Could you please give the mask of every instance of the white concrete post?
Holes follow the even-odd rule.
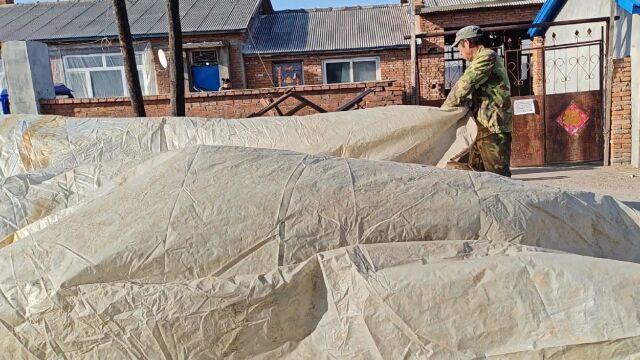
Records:
[[[55,99],[55,93],[51,70],[47,45],[43,43],[30,41],[9,41],[2,44],[2,58],[4,61],[11,111],[12,114],[40,114],[40,99]]]
[[[631,74],[632,78],[631,83],[631,104],[632,108],[631,119],[631,134],[632,138],[631,161],[632,165],[636,167],[640,167],[640,14],[634,14],[632,19],[631,52]]]

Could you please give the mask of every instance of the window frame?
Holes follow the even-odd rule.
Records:
[[[354,78],[354,68],[353,63],[356,62],[375,61],[376,65],[376,80],[366,80],[369,81],[381,81],[381,75],[380,56],[374,56],[372,57],[363,57],[349,58],[333,59],[323,60],[322,65],[323,84],[329,85],[336,84],[344,84],[355,83]],[[327,81],[327,64],[331,64],[334,63],[350,63],[350,81],[343,83],[335,83],[329,84]]]
[[[124,65],[114,66],[106,66],[107,62],[107,57],[117,55],[123,57],[122,53],[118,52],[113,52],[111,53],[97,53],[78,55],[67,55],[63,56],[63,62],[65,82],[69,85],[68,73],[83,73],[85,76],[86,87],[90,93],[88,98],[95,98],[95,92],[91,83],[90,71],[110,71],[119,70],[121,74],[123,87],[123,97],[129,96],[127,83],[124,69]],[[68,59],[95,57],[100,55],[103,67],[72,68],[68,66]],[[142,64],[136,63],[136,70],[142,72],[142,80],[141,84],[143,95],[148,93],[146,81],[146,72],[144,68],[144,52],[135,52],[135,56],[140,57]]]
[[[186,52],[186,56],[183,57],[186,63],[185,69],[188,77],[185,81],[188,81],[188,86],[189,92],[199,92],[194,88],[193,79],[193,67],[199,65],[194,65],[194,53],[201,52],[216,52],[216,63],[210,66],[218,66],[219,71],[220,70],[222,66],[220,59],[221,60],[220,48],[216,47],[212,48],[208,47],[201,48],[189,49]],[[222,74],[219,72],[219,78],[220,86],[224,85],[223,84]]]

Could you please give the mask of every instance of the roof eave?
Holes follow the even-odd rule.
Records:
[[[564,5],[566,1],[556,0],[546,0],[542,7],[534,19],[533,24],[538,24],[550,21],[555,18],[558,13]],[[545,31],[545,29],[537,28],[532,28],[528,30],[528,35],[532,37],[542,35]]]
[[[512,4],[508,3],[516,0],[496,0],[494,1],[486,1],[481,3],[473,4],[458,5],[438,6],[422,6],[419,10],[419,14],[424,15],[436,13],[447,12],[451,12],[463,10],[476,10],[481,8],[492,9],[518,8],[523,7],[539,6],[540,4],[533,3],[527,4]],[[494,5],[496,6],[485,7],[488,5]]]
[[[98,36],[76,37],[59,38],[29,39],[26,41],[38,41],[46,43],[70,43],[94,41],[105,39],[114,40],[112,39],[118,40],[118,35],[112,35],[110,36]],[[208,31],[183,32],[182,36],[216,35],[225,34],[234,34],[247,32],[245,28],[241,29],[222,30]],[[158,33],[154,34],[145,34],[133,35],[133,41],[163,38],[168,38],[168,33]],[[0,43],[7,42],[0,40]]]
[[[270,56],[293,55],[325,54],[343,53],[352,52],[364,52],[385,50],[400,49],[409,48],[409,44],[403,44],[399,45],[395,45],[374,47],[361,48],[339,49],[330,50],[288,51],[287,50],[277,51],[242,52],[244,56]]]

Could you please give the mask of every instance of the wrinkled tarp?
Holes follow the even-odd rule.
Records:
[[[150,147],[169,132],[144,133],[154,127],[132,126],[137,133],[113,138],[105,134],[131,134],[126,127],[113,131],[88,119],[82,136],[45,126],[32,133],[28,161],[10,161],[21,146],[5,141],[0,155],[10,176],[2,180],[2,206],[9,200],[15,215],[41,200],[42,209],[55,209],[12,235],[0,250],[0,358],[315,358],[584,359],[585,358],[627,359],[640,356],[640,214],[607,196],[533,186],[494,175],[441,169],[413,164],[308,155],[289,151],[219,146]],[[30,123],[5,128],[0,122],[0,134],[24,133]],[[83,123],[82,119],[64,119],[66,129]]]
[[[426,107],[396,106],[350,112],[325,114],[302,117],[264,118],[232,120],[195,118],[91,119],[20,115],[5,117],[0,120],[0,177],[4,191],[0,192],[0,229],[0,248],[57,219],[56,214],[65,214],[67,209],[94,195],[98,189],[105,191],[112,187],[125,172],[154,153],[198,145],[231,145],[294,150],[306,153],[429,164],[444,166],[448,160],[467,149],[475,135],[475,125],[464,109],[444,110]]]
[[[272,358],[398,358],[471,359],[484,357],[526,359],[628,358],[640,355],[640,264],[563,253],[549,249],[635,261],[640,259],[638,214],[610,198],[532,186],[491,175],[388,162],[336,158],[264,149],[201,146],[157,154],[138,165],[111,190],[76,206],[72,213],[0,251],[0,295],[0,345],[6,358],[90,357],[267,359]]]
[[[179,149],[189,146],[202,145],[240,146],[289,150],[312,154],[321,154],[375,160],[383,160],[444,166],[448,160],[467,149],[476,135],[474,121],[463,108],[447,110],[418,106],[392,106],[355,111],[302,116],[241,119],[159,118],[128,119],[124,118],[71,118],[56,116],[18,115],[2,117],[0,123],[0,178],[45,169],[55,169],[93,162],[104,162],[112,159],[137,158],[139,154]]]

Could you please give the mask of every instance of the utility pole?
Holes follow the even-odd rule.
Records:
[[[169,42],[170,64],[169,68],[170,80],[170,90],[171,96],[170,100],[171,108],[171,116],[185,116],[185,89],[184,74],[183,51],[180,13],[179,8],[179,0],[167,0],[167,13],[169,29]]]
[[[126,0],[113,0],[113,4],[117,21],[119,40],[123,57],[123,61],[128,90],[131,100],[133,110],[135,117],[144,117],[146,116],[140,82],[138,75],[132,37],[127,14],[126,4]]]
[[[617,5],[615,0],[611,0],[610,13],[610,17],[608,23],[605,58],[606,62],[606,72],[604,93],[605,102],[604,106],[605,112],[604,131],[604,166],[611,166],[611,128],[612,94],[613,68],[614,46],[616,25],[615,20],[617,9]]]
[[[418,104],[417,97],[417,60],[416,37],[416,6],[414,0],[410,0],[411,2],[409,7],[410,11],[411,23],[411,36],[410,40],[411,42],[410,46],[411,58],[411,81],[410,100],[410,104]]]

